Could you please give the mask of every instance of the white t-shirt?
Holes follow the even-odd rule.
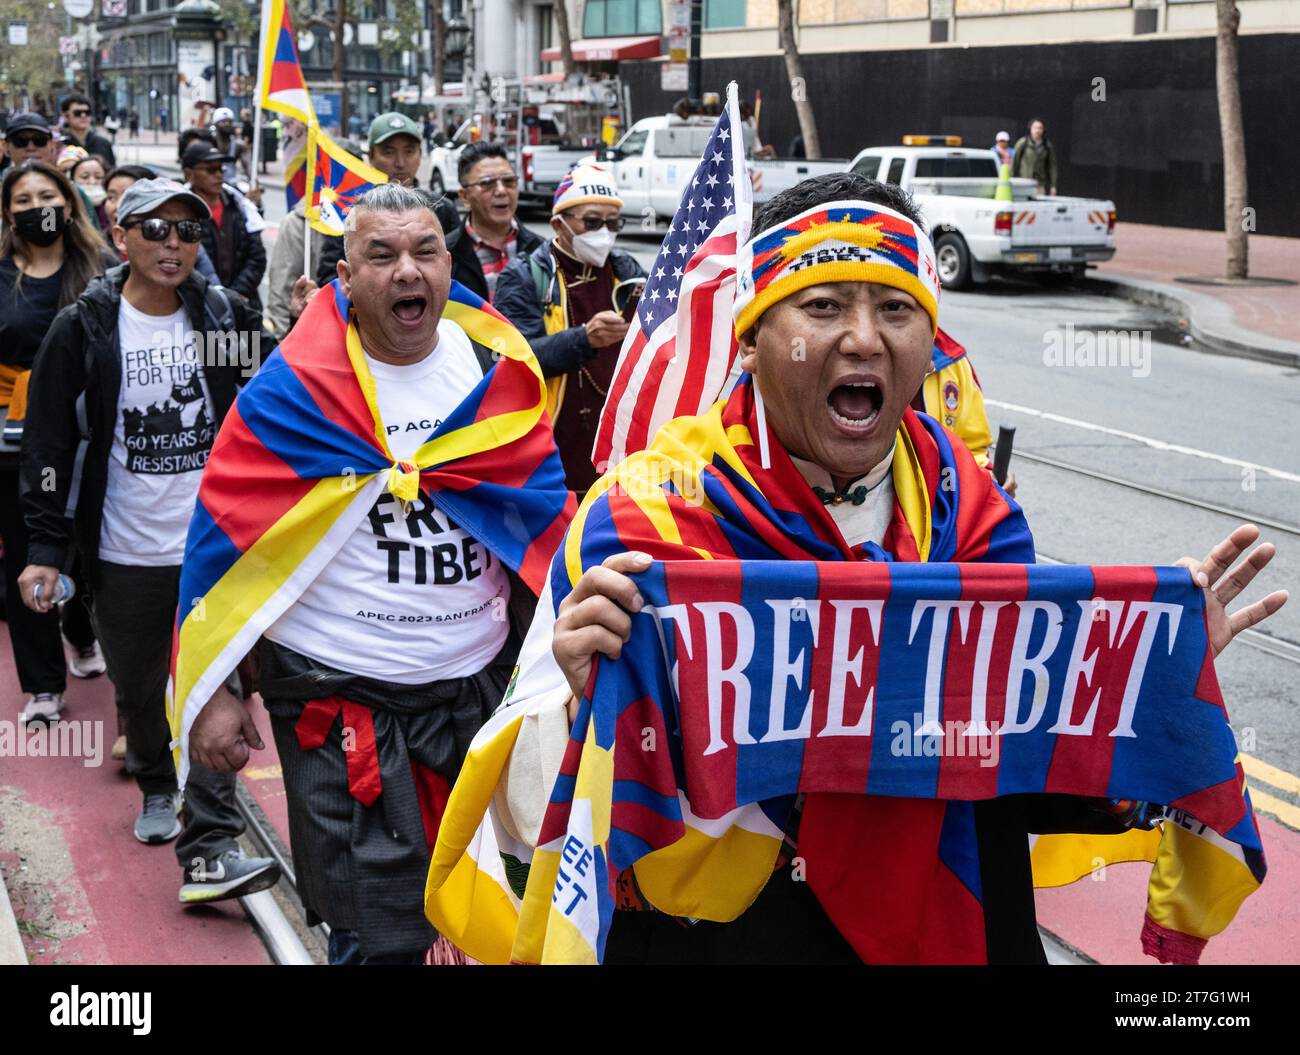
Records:
[[[168,316],[151,316],[138,311],[122,297],[118,320],[121,375],[118,409],[109,461],[100,539],[100,557],[108,562],[139,566],[177,566],[182,563],[188,529],[196,503],[200,477],[211,450],[215,432],[212,409],[199,366],[196,339],[183,308]]]
[[[307,657],[348,672],[401,684],[417,684],[466,676],[482,670],[501,648],[508,633],[509,582],[498,558],[459,527],[422,492],[405,516],[396,497],[384,492],[320,576],[266,632],[268,638]],[[427,358],[411,366],[394,366],[366,357],[376,385],[378,405],[393,457],[407,461],[483,378],[468,337],[457,324],[444,320],[439,324],[439,343]]]

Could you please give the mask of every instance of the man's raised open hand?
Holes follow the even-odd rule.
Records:
[[[1289,593],[1284,590],[1274,591],[1263,598],[1230,614],[1226,608],[1271,561],[1277,551],[1272,543],[1263,543],[1256,547],[1235,570],[1230,570],[1241,555],[1259,536],[1259,528],[1247,523],[1238,527],[1226,538],[1210,550],[1202,561],[1186,556],[1175,563],[1191,570],[1195,581],[1205,592],[1210,642],[1215,656],[1219,655],[1238,633],[1261,622],[1277,612],[1288,601]]]

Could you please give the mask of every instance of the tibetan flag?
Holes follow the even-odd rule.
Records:
[[[286,214],[291,213],[298,202],[305,197],[307,182],[307,172],[308,144],[304,143],[303,147],[293,154],[286,162],[284,170],[286,203]]]
[[[1203,888],[1235,865],[1241,876],[1231,901],[1207,900],[1221,929],[1265,874],[1262,846],[1208,647],[1203,594],[1183,568],[697,561],[661,562],[636,578],[645,603],[618,660],[601,659],[574,726],[541,832],[520,914],[546,913],[541,959],[586,962],[600,959],[620,874],[635,865],[638,887],[655,906],[676,915],[728,921],[751,905],[776,863],[775,848],[761,869],[747,874],[706,842],[747,806],[783,813],[795,794],[805,796],[798,846],[811,888],[841,933],[867,962],[983,962],[979,849],[973,837],[971,802],[1009,795],[1046,794],[1165,803],[1163,840],[1179,847],[1183,866],[1161,877],[1185,892]],[[1142,938],[1169,946],[1189,939],[1149,912]],[[933,856],[922,870],[884,847],[928,840]],[[962,930],[963,904],[976,910],[971,928]],[[923,805],[943,799],[932,823]]]
[[[307,162],[305,185],[310,196],[307,208],[308,220],[313,228],[326,235],[341,235],[348,212],[358,199],[375,186],[388,181],[387,176],[342,148],[316,127],[311,127],[306,150]]]
[[[178,622],[168,709],[182,782],[188,769],[188,734],[195,717],[268,627],[288,609],[336,554],[385,491],[409,502],[423,492],[456,523],[516,572],[531,589],[540,591],[553,554],[575,509],[553,441],[541,369],[523,337],[488,304],[454,281],[442,318],[497,354],[497,362],[459,406],[434,429],[409,462],[397,463],[390,450],[348,299],[336,281],[314,298],[298,324],[243,390],[223,424],[203,474],[181,574]]]
[[[259,66],[258,102],[261,108],[295,118],[311,126],[317,122],[301,66],[296,38],[286,0],[262,0],[261,40],[262,44]]]
[[[813,893],[846,938],[868,962],[982,962],[987,954],[974,801],[1025,792],[1075,796],[1080,809],[1108,815],[1112,799],[1140,799],[1165,806],[1160,831],[1111,835],[1104,860],[1154,860],[1142,947],[1159,957],[1191,962],[1264,878],[1264,859],[1206,642],[1202,597],[1181,569],[1038,568],[1024,515],[952,435],[924,413],[904,414],[891,467],[894,509],[882,541],[850,546],[780,446],[762,463],[752,385],[748,378],[703,416],[678,418],[590,489],[552,566],[550,600],[557,611],[584,571],[615,553],[639,549],[659,562],[638,578],[647,602],[619,661],[602,661],[569,737],[555,737],[569,691],[533,626],[505,704],[476,737],[443,818],[426,888],[426,915],[477,958],[530,962],[599,961],[613,910],[615,882],[668,915],[725,922],[742,914],[772,875],[801,794],[797,846]],[[1032,849],[1038,884],[1073,882],[1092,866],[1064,836],[1043,836]],[[516,908],[514,928],[507,934],[455,931],[472,901],[491,906],[493,920]],[[494,839],[502,865],[484,861]]]

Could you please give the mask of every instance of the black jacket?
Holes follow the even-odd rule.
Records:
[[[220,232],[212,218],[203,221],[202,243],[224,287],[233,290],[255,307],[260,309],[259,286],[267,267],[267,253],[260,233],[250,233],[247,229],[241,205],[229,194],[222,191],[223,213]]]
[[[472,240],[463,225],[447,235],[446,244],[452,258],[452,278],[484,299],[489,299],[488,285]],[[531,253],[542,244],[542,238],[518,223],[516,238],[516,250],[518,255]]]
[[[555,268],[551,252],[551,241],[546,241],[531,252],[518,256],[499,274],[493,306],[526,337],[547,378],[570,373],[597,353],[589,343],[584,325],[574,326],[552,335],[546,335],[542,299],[538,295],[530,260],[536,261],[544,277],[544,286],[550,296],[556,296]],[[646,273],[633,257],[618,249],[613,249],[610,256],[615,278],[620,281],[635,277],[644,277]]]
[[[121,357],[118,335],[119,305],[130,265],[123,265],[92,281],[78,301],[59,311],[37,353],[29,388],[29,401],[21,460],[21,493],[29,534],[28,563],[66,568],[74,537],[91,587],[97,582],[102,513],[121,385]],[[254,370],[270,353],[275,341],[262,331],[260,313],[232,291],[223,290],[241,344],[220,362],[200,365],[212,403],[215,423],[220,426],[246,378],[240,361],[251,362]],[[207,282],[195,272],[180,286],[179,293],[193,330],[206,333],[222,327],[207,299]],[[79,414],[79,403],[85,424],[85,448]],[[210,299],[224,307],[219,295]]]
[[[102,157],[107,161],[109,170],[116,167],[117,163],[112,143],[109,138],[96,132],[92,129],[88,131],[85,142],[81,142],[68,127],[64,126],[60,130],[65,144],[81,146],[90,154]]]

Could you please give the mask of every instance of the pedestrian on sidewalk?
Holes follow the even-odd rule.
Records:
[[[498,276],[515,256],[533,251],[541,245],[542,239],[517,221],[518,178],[502,144],[475,143],[467,146],[458,159],[459,198],[469,214],[463,225],[447,234],[447,246],[452,258],[452,278],[490,302],[493,298]]]
[[[1002,130],[997,133],[993,147],[991,148],[997,157],[999,166],[1004,165],[1012,166],[1014,158],[1014,152],[1011,146],[1009,131]]]
[[[1012,171],[1013,178],[1029,178],[1037,181],[1039,194],[1056,196],[1057,190],[1058,166],[1055,148],[1046,136],[1044,121],[1036,118],[1029,122],[1028,133],[1017,141],[1013,152]]]
[[[66,178],[44,162],[31,160],[7,172],[0,189],[0,357],[0,542],[3,546],[8,629],[21,689],[28,694],[21,721],[54,721],[63,711],[67,672],[83,678],[104,673],[104,661],[85,606],[84,588],[58,612],[35,613],[21,603],[18,578],[26,562],[29,539],[19,500],[19,457],[26,421],[30,373],[38,350],[59,309],[75,301],[93,278],[116,264],[85,214],[83,203]],[[68,664],[60,634],[60,622],[73,658]]]
[[[238,136],[235,131],[233,111],[225,107],[220,107],[213,111],[211,128],[215,137],[216,145],[226,159],[224,163],[224,181],[229,184],[237,184],[241,169],[246,179],[250,179],[250,145]]]
[[[330,964],[420,963],[435,936],[420,903],[433,835],[469,739],[501,698],[516,659],[519,630],[531,614],[533,593],[503,564],[562,531],[573,502],[563,488],[530,359],[517,334],[501,334],[499,320],[458,299],[456,321],[448,317],[451,265],[428,193],[394,183],[374,187],[347,216],[348,258],[340,266],[341,309],[334,296],[317,296],[282,347],[275,374],[288,370],[312,391],[363,409],[361,417],[332,415],[331,428],[346,436],[348,452],[383,438],[376,465],[398,460],[407,480],[338,460],[328,442],[297,482],[351,473],[359,492],[302,516],[243,520],[272,566],[255,574],[276,592],[259,611],[240,602],[242,573],[210,547],[236,518],[221,503],[228,481],[241,480],[243,504],[280,503],[287,477],[244,473],[245,457],[282,466],[278,438],[231,426],[207,471],[200,500],[214,530],[190,537],[183,582],[211,575],[213,558],[227,570],[206,587],[203,623],[181,625],[178,691],[222,677],[236,642],[258,642],[260,693],[270,713],[283,774],[299,894],[310,917],[330,924]],[[257,736],[245,704],[220,687],[179,699],[182,741],[195,761],[224,769],[241,769]],[[241,421],[274,420],[290,432],[313,432],[309,408],[267,370],[240,397]],[[425,448],[438,449],[441,422],[473,419],[454,462],[443,467]],[[514,340],[498,363],[483,341]],[[495,371],[491,396],[478,387],[488,371]],[[522,435],[504,423],[532,422]]]
[[[140,128],[140,114],[134,109],[130,111],[128,118],[129,129],[132,139],[138,139]]]
[[[178,838],[176,853],[184,873],[180,896],[185,903],[224,899],[263,889],[278,879],[278,867],[269,859],[245,858],[236,841],[245,828],[235,805],[234,778],[200,769],[192,770],[181,814],[164,700],[177,610],[180,565],[202,471],[218,428],[261,352],[261,315],[235,292],[212,288],[192,271],[208,210],[202,199],[171,180],[139,180],[118,201],[113,239],[130,261],[88,287],[77,302],[59,313],[38,354],[31,386],[31,414],[23,448],[24,508],[31,541],[20,585],[24,602],[36,612],[45,612],[74,535],[93,595],[92,609],[120,710],[127,715],[128,771],[135,776],[144,801],[133,832],[142,843],[159,844]],[[77,466],[80,489],[71,529],[65,514]]]
[[[107,115],[104,121],[104,126],[114,147],[116,144],[116,136],[120,130],[122,122],[116,113],[110,111]]]

